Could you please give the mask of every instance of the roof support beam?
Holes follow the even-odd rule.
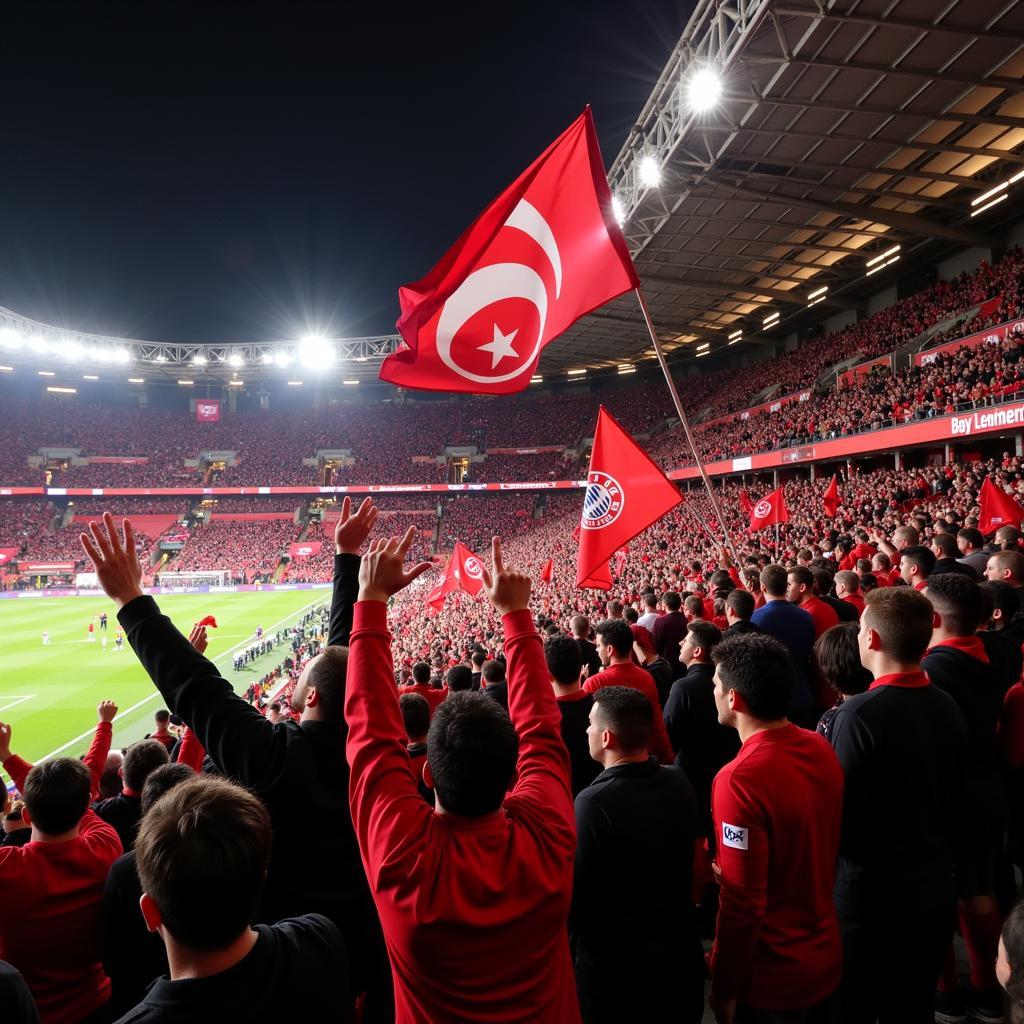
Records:
[[[834,283],[838,280],[834,274],[817,276],[805,279],[748,269],[734,269],[673,262],[669,264],[659,264],[651,269],[654,274],[664,268],[688,277],[692,272],[718,274],[744,274],[778,282],[798,282],[798,287],[809,286],[813,290],[826,281]],[[796,293],[780,289],[784,294],[791,295]],[[741,290],[752,290],[752,287],[741,286]],[[831,304],[842,305],[841,300],[836,300]],[[686,284],[685,278],[681,278],[680,283]],[[749,260],[755,257],[745,257]],[[642,270],[640,276],[645,276]],[[767,258],[763,262],[770,262]],[[806,270],[808,265],[803,265]],[[798,304],[803,302],[799,299]]]
[[[788,290],[776,288],[725,282],[708,278],[701,278],[689,273],[682,279],[661,275],[644,273],[641,280],[656,284],[682,288],[693,288],[732,295],[737,302],[751,301],[739,298],[739,293],[754,296],[763,296],[773,301],[805,308],[807,303],[801,289]],[[827,298],[824,303],[842,308],[853,308],[839,299]]]
[[[900,240],[903,233],[887,231],[860,230],[844,227],[823,226],[804,223],[799,224],[786,221],[749,217],[734,217],[719,213],[712,215],[678,213],[679,217],[708,223],[725,221],[734,224],[754,225],[792,231],[812,231],[816,233],[843,233],[853,236],[865,234],[883,240]],[[789,240],[774,242],[763,238],[749,239],[742,236],[727,236],[745,244],[755,242],[772,245],[784,245],[797,248],[818,249],[822,251],[850,254],[862,251],[854,247],[830,246],[808,241],[800,242]]]
[[[719,188],[738,196],[756,201],[784,205],[797,205],[858,220],[865,220],[884,224],[915,235],[945,238],[971,246],[992,246],[996,240],[983,232],[941,223],[918,215],[890,210],[867,204],[848,203],[838,200],[823,201],[809,198],[784,195],[736,186],[705,176],[704,183],[714,188]]]

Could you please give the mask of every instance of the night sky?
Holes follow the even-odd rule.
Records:
[[[648,0],[487,4],[299,3],[56,3],[22,0],[4,5],[0,92],[5,137],[0,145],[0,305],[40,320],[103,333],[166,341],[234,341],[291,339],[316,330],[339,337],[390,332],[397,316],[397,286],[420,277],[482,208],[591,102],[609,166],[689,18],[693,0]]]

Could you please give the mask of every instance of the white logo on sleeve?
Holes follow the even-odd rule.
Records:
[[[741,850],[748,850],[748,829],[722,822],[722,841],[724,846]]]

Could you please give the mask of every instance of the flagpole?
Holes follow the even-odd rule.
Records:
[[[660,341],[654,328],[641,290],[638,286],[634,291],[641,309],[649,335],[671,395],[675,409],[694,457],[698,469],[709,495],[710,501],[734,560],[738,562],[736,550],[707,473],[691,432],[689,424],[663,352]]]
[[[696,509],[692,507],[685,498],[683,502],[683,507],[687,509],[694,517],[713,543],[717,546],[719,541],[712,532],[703,518]]]

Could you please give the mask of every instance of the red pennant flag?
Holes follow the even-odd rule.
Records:
[[[427,603],[437,611],[443,606],[445,595],[450,592],[462,590],[474,597],[479,594],[483,586],[483,565],[477,556],[463,544],[457,541],[445,567],[444,577],[441,583],[431,591],[427,598]]]
[[[752,510],[749,532],[754,532],[770,525],[789,522],[789,517],[784,498],[784,489],[780,487],[757,503]]]
[[[212,615],[207,615],[196,624],[199,626],[217,628],[217,623],[215,617]]]
[[[754,504],[745,489],[741,489],[739,493],[739,502],[743,514],[749,517],[753,511]]]
[[[837,478],[834,474],[829,485],[825,492],[823,497],[825,514],[829,517],[835,517],[837,513],[840,500]]]
[[[978,529],[985,535],[1005,525],[1011,525],[1019,527],[1024,519],[1024,509],[1015,499],[993,483],[990,478],[985,478],[980,491],[980,511]]]
[[[553,559],[549,558],[542,569],[540,578],[543,583],[551,583],[553,575]]]
[[[581,521],[581,536],[578,557],[577,586],[608,590],[611,585],[608,560],[614,553],[680,503],[682,499],[677,488],[602,406],[599,413]]]
[[[396,325],[406,346],[382,361],[379,378],[404,387],[468,393],[508,394],[526,389],[544,347],[583,315],[640,284],[615,217],[590,107],[484,210],[424,279],[399,289],[401,315]]]

